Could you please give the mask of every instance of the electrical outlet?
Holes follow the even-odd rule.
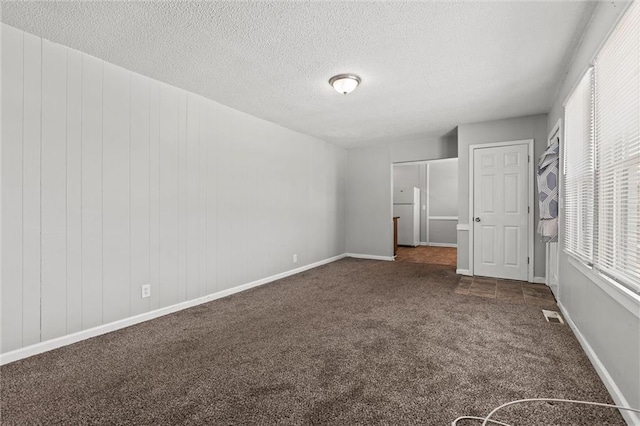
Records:
[[[296,263],[297,261],[297,254],[294,254],[293,257],[293,262]]]
[[[151,293],[151,286],[150,284],[146,284],[141,286],[141,298],[146,298],[150,297]]]

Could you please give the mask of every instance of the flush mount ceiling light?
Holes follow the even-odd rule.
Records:
[[[340,74],[333,77],[329,80],[329,83],[337,92],[345,95],[352,92],[359,84],[362,80],[357,75],[351,74]]]

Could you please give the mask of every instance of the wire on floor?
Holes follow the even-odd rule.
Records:
[[[496,408],[485,417],[467,416],[462,416],[457,418],[452,422],[452,426],[457,426],[458,421],[467,419],[470,420],[483,420],[482,426],[486,426],[490,423],[494,424],[498,424],[502,426],[512,426],[510,425],[496,420],[492,420],[491,417],[498,411],[505,407],[516,404],[528,402],[556,402],[598,406],[608,408],[614,408],[622,410],[626,410],[640,413],[640,409],[623,406],[593,402],[585,401],[561,399],[549,398],[531,398],[529,399],[516,400],[501,405]]]

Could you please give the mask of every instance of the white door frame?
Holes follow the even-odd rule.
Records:
[[[474,153],[476,149],[499,147],[518,145],[527,145],[528,151],[528,204],[529,208],[528,221],[528,230],[527,234],[528,242],[528,255],[529,261],[527,271],[527,280],[533,283],[534,261],[534,222],[533,218],[534,214],[534,170],[533,165],[534,139],[519,140],[469,145],[469,217],[468,221],[469,225],[469,271],[470,275],[474,275],[474,230],[473,222],[474,214]]]

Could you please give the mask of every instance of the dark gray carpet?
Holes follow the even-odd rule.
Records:
[[[605,389],[567,325],[546,323],[538,307],[454,294],[458,279],[452,267],[346,259],[245,292],[5,366],[0,369],[2,424],[40,424],[400,424],[448,425],[459,415],[485,415],[496,406],[519,398],[550,397],[612,402]],[[532,405],[509,408],[496,418],[518,425],[625,424],[616,410],[539,403]]]

